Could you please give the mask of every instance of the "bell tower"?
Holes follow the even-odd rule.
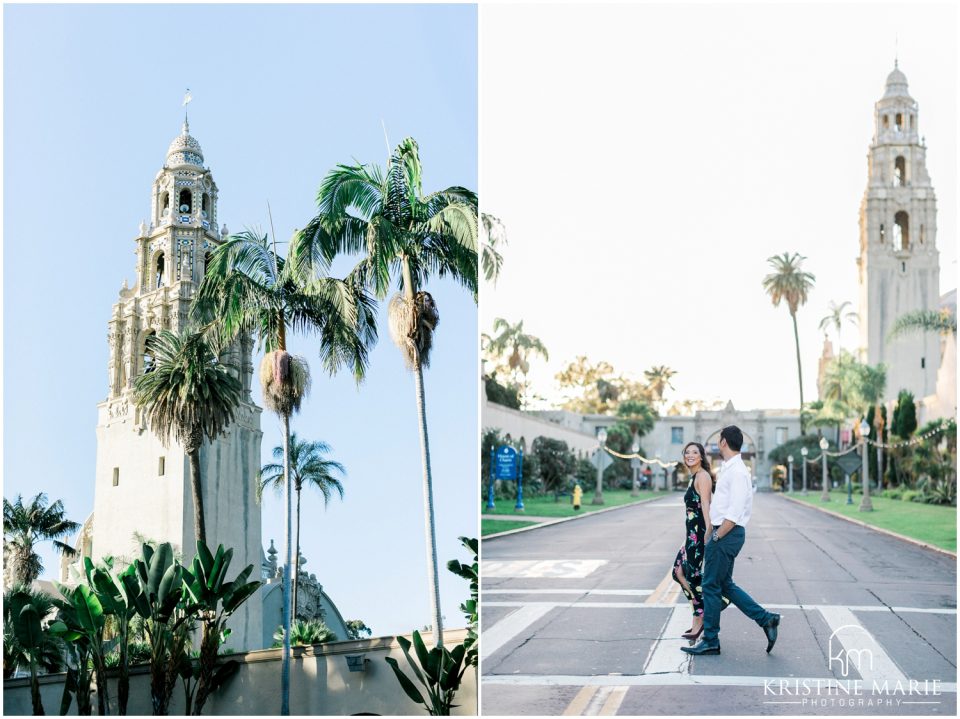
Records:
[[[875,104],[874,135],[868,153],[868,184],[860,207],[859,306],[861,354],[868,364],[884,363],[887,367],[886,399],[894,399],[902,388],[911,391],[917,401],[934,392],[940,356],[938,337],[932,333],[913,333],[888,342],[887,335],[898,317],[916,310],[937,310],[939,302],[939,254],[936,247],[936,198],[925,163],[926,144],[919,136],[918,103],[909,95],[906,75],[896,65],[887,78],[884,96]]]
[[[140,540],[170,541],[188,564],[196,554],[189,466],[185,451],[173,438],[166,448],[148,428],[144,415],[133,403],[133,381],[139,374],[151,371],[153,359],[146,349],[147,337],[163,330],[178,331],[187,324],[190,301],[202,278],[211,252],[220,245],[228,230],[217,228],[218,188],[185,118],[181,132],[170,144],[164,164],[152,182],[150,223],[143,222],[133,243],[136,260],[136,284],[129,288],[125,280],[108,322],[107,398],[98,405],[96,484],[90,553],[95,561],[108,555],[130,559],[139,555]],[[245,391],[235,424],[214,442],[204,442],[200,452],[207,541],[214,549],[219,542],[234,550],[231,574],[253,563],[255,579],[261,575],[261,524],[254,483],[260,467],[260,409],[251,400],[252,341],[247,337],[235,344],[224,359],[232,363]],[[229,620],[232,631],[228,647],[255,649],[262,643],[262,603],[257,593]]]

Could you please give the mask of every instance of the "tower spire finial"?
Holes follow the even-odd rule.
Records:
[[[899,33],[895,34],[895,69],[898,69],[898,34]]]
[[[183,126],[183,130],[184,134],[189,134],[189,124],[188,119],[187,106],[192,100],[191,92],[187,87],[182,104],[185,109],[185,113]]]

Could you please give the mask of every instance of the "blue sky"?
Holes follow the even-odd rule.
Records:
[[[473,6],[308,6],[193,5],[4,6],[4,202],[3,229],[4,495],[46,493],[64,501],[70,517],[82,522],[93,508],[96,406],[107,395],[107,321],[124,278],[134,284],[134,242],[141,219],[148,219],[151,184],[182,121],[184,88],[191,88],[190,125],[219,187],[219,218],[233,231],[268,223],[266,203],[271,203],[278,239],[284,240],[313,215],[315,193],[324,174],[338,162],[386,162],[383,120],[392,146],[409,135],[419,140],[426,192],[456,183],[477,188],[477,19]],[[301,436],[328,441],[347,470],[345,501],[333,500],[326,512],[319,494],[304,494],[302,544],[307,563],[346,618],[361,618],[379,634],[406,632],[430,622],[414,385],[389,337],[382,313],[379,344],[372,354],[369,377],[358,391],[349,375],[328,380],[321,372],[310,340],[294,339],[290,349],[314,361],[314,391],[293,426]],[[443,280],[430,284],[441,313],[431,369],[426,376],[440,558],[465,557],[456,536],[477,534],[477,311],[469,293]],[[448,627],[465,624],[458,609],[467,584],[442,569],[441,600]],[[263,542],[282,539],[282,503],[269,495],[263,504]],[[263,461],[282,437],[277,419],[264,413]],[[53,576],[59,563],[45,548],[46,577]],[[344,259],[333,270],[343,272],[352,264]]]

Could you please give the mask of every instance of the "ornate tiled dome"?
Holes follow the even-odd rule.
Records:
[[[884,97],[901,96],[909,96],[908,89],[907,79],[904,73],[899,70],[897,62],[895,60],[895,68],[888,76],[886,82],[886,89]]]
[[[189,134],[189,123],[184,122],[181,133],[170,144],[167,154],[167,165],[171,167],[181,165],[191,165],[202,167],[203,163],[203,156],[200,144],[194,137]]]

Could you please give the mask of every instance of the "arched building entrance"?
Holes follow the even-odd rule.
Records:
[[[741,455],[744,462],[750,471],[751,478],[755,480],[758,478],[757,445],[753,438],[741,428],[743,433],[744,441],[741,451]],[[708,435],[704,448],[707,453],[712,467],[716,473],[722,460],[719,449],[720,432],[724,427],[720,427]]]

